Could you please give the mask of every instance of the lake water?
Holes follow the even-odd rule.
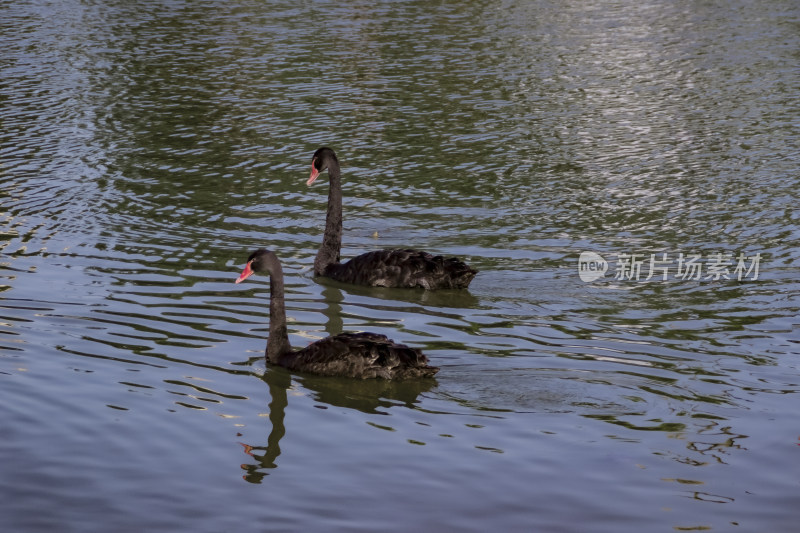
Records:
[[[6,2],[0,9],[0,232],[0,528],[4,531],[598,531],[793,531],[800,517],[800,194],[800,68],[800,6],[795,2],[472,1],[468,2],[63,1]],[[269,281],[264,276],[233,284],[251,249],[276,249],[286,270],[290,339],[296,347],[340,330],[373,331],[424,350],[441,370],[435,380],[398,383],[312,377],[264,365]],[[310,269],[322,236],[328,180],[306,188],[312,153],[323,144],[336,149],[344,170],[345,224],[343,258],[381,247],[411,247],[463,257],[480,271],[468,292],[361,289],[314,279]],[[599,266],[606,275],[584,282]]]

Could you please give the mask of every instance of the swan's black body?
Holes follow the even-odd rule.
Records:
[[[407,249],[394,249],[369,252],[358,256],[344,263],[335,263],[327,265],[322,271],[321,275],[343,282],[369,286],[418,288],[429,289],[453,289],[466,288],[477,272],[453,257],[434,256],[425,252]]]
[[[428,365],[428,358],[418,350],[392,341],[385,336],[371,333],[344,333],[322,339],[300,350],[293,350],[289,342],[286,324],[282,267],[276,255],[271,251],[260,249],[250,255],[247,265],[236,282],[240,282],[256,272],[268,272],[270,277],[270,324],[266,355],[267,362],[293,370],[331,376],[341,376],[365,379],[370,378],[401,379],[433,376],[440,369]]]
[[[320,173],[327,169],[330,183],[325,233],[314,264],[315,275],[360,285],[391,287],[415,287],[427,289],[455,289],[466,288],[478,272],[456,258],[447,258],[420,251],[404,249],[383,250],[366,253],[356,257],[345,263],[340,263],[340,254],[342,235],[342,200],[340,167],[335,153],[331,148],[324,147],[317,150],[312,159],[312,170],[307,185],[312,184]]]

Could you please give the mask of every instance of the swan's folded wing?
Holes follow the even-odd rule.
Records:
[[[478,272],[454,257],[435,256],[429,253],[410,249],[395,249],[369,252],[356,257],[343,264],[331,265],[326,275],[337,280],[358,285],[434,289],[451,289],[466,288]]]
[[[288,355],[284,365],[292,369],[324,375],[350,376],[360,378],[371,378],[378,377],[390,379],[432,376],[439,369],[428,365],[428,358],[418,350],[401,344],[394,343],[385,336],[371,333],[343,333],[316,342],[303,349]]]

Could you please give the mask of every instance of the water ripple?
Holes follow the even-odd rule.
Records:
[[[770,495],[793,484],[774,475],[788,459],[789,403],[800,387],[792,355],[800,354],[798,266],[796,89],[798,85],[796,9],[787,3],[725,5],[473,2],[427,7],[417,2],[315,4],[146,2],[136,6],[90,2],[4,6],[0,76],[0,265],[0,377],[8,415],[3,458],[14,457],[0,489],[30,496],[14,515],[33,530],[55,525],[35,511],[46,505],[62,518],[73,500],[53,507],[52,490],[79,482],[103,502],[96,475],[118,500],[101,515],[113,529],[123,502],[148,503],[163,493],[140,473],[175,472],[163,499],[226,530],[241,528],[183,500],[202,487],[221,487],[211,498],[250,517],[263,498],[218,480],[238,477],[273,488],[270,523],[296,525],[322,515],[350,529],[338,491],[372,504],[389,474],[404,493],[437,502],[448,517],[422,513],[420,525],[471,528],[501,514],[504,528],[563,529],[565,516],[624,532],[652,522],[653,504],[719,529],[757,510],[772,513],[754,528],[781,530],[780,518],[795,508],[776,497],[756,505],[730,486]],[[342,330],[373,330],[425,350],[442,372],[426,384],[358,383],[296,375],[264,366],[268,283],[263,277],[232,284],[250,250],[263,245],[277,250],[285,266],[290,339],[296,347]],[[343,165],[345,206],[344,258],[379,247],[409,246],[465,257],[481,271],[467,293],[432,293],[359,288],[314,280],[310,271],[323,229],[327,188],[305,186],[311,154],[320,145],[333,145]],[[602,254],[761,253],[759,280],[624,280],[580,281],[576,264],[581,250]],[[160,509],[152,529],[176,529],[175,512]],[[469,511],[442,497],[454,491],[460,501],[482,502]],[[360,527],[379,530],[384,524],[366,512]],[[521,507],[508,501],[507,494],[531,495]],[[733,514],[708,510],[708,502],[737,509]],[[585,472],[577,488],[563,472]],[[531,501],[548,505],[531,520]],[[531,478],[551,492],[532,494]]]

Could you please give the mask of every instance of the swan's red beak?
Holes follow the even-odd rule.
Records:
[[[251,267],[251,262],[248,262],[245,267],[245,268],[238,278],[235,282],[236,284],[240,283],[250,276],[254,274],[254,272]]]
[[[312,162],[311,169],[311,173],[310,177],[305,185],[309,186],[315,181],[318,176],[320,172],[316,169],[314,165],[315,159]]]

